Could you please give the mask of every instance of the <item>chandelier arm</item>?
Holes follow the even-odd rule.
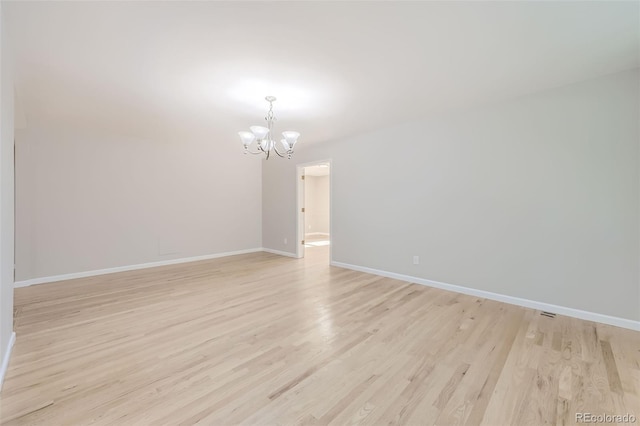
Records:
[[[265,153],[265,151],[263,150],[261,145],[259,141],[258,141],[256,145],[257,150],[256,151],[252,151],[248,148],[253,144],[251,144],[245,147],[245,153],[248,153],[256,155]]]
[[[277,147],[274,143],[273,149],[279,157],[284,158],[286,157],[281,153],[279,151],[277,148]]]
[[[274,145],[274,149],[278,155],[282,158],[286,158],[291,159],[291,157],[293,153],[293,149],[283,150],[285,151],[281,152],[276,148],[278,147]]]

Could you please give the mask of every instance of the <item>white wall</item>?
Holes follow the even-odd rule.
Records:
[[[636,69],[495,104],[378,131],[338,141],[305,147],[302,140],[292,162],[266,162],[263,167],[263,247],[295,253],[295,245],[282,245],[284,237],[296,242],[295,165],[332,158],[332,254],[335,261],[633,320],[640,320],[639,261],[639,75]],[[420,265],[412,265],[413,255],[420,255]]]
[[[306,228],[305,233],[310,234],[316,233],[329,234],[329,176],[317,176],[307,175],[305,178],[305,224]]]
[[[14,165],[13,161],[14,119],[14,94],[12,64],[8,60],[12,57],[9,53],[10,45],[7,39],[5,26],[3,21],[2,6],[0,3],[0,41],[1,45],[0,56],[0,202],[0,341],[0,364],[6,358],[13,329],[13,274],[14,252]],[[0,383],[3,377],[2,371],[0,371]]]
[[[16,132],[17,187],[16,260],[18,281],[93,270],[256,248],[261,247],[261,161],[257,158],[244,155],[232,134],[228,139],[214,137],[149,140],[87,131],[52,128],[30,122],[27,116],[27,127]]]

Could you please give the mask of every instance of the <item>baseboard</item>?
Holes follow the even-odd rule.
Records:
[[[296,254],[294,253],[286,252],[278,250],[276,250],[268,248],[262,248],[262,251],[278,255],[290,257],[294,258],[298,258]]]
[[[328,233],[316,232],[312,232],[310,233],[306,233],[305,236],[324,236],[329,237],[330,234]]]
[[[334,266],[409,282],[455,292],[502,302],[534,309],[601,323],[633,330],[640,331],[640,321],[636,321],[562,306],[515,297],[451,284],[444,283],[406,275],[355,265],[333,261],[329,263]]]
[[[197,261],[206,260],[229,256],[259,252],[263,250],[262,248],[252,248],[243,250],[206,255],[168,260],[155,262],[103,269],[74,273],[38,278],[14,282],[14,288],[24,287],[34,285],[94,276],[120,272],[164,266]]]
[[[634,330],[640,331],[640,321],[637,321],[556,305],[465,287],[371,268],[339,262],[331,261],[330,265],[405,281],[455,292],[545,311]],[[177,259],[111,268],[67,274],[18,281],[13,284],[15,288],[100,275],[163,266],[198,261],[262,251],[278,255],[297,258],[296,254],[268,248],[253,248],[250,249]],[[15,340],[15,333],[13,333],[6,356],[3,360],[2,368],[0,372],[0,387],[8,364],[8,356]]]
[[[1,390],[8,367],[11,354],[16,338],[16,333],[12,332],[5,354],[2,361],[2,365],[0,367],[0,390]]]

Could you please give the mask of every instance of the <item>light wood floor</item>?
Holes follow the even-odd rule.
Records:
[[[361,273],[327,266],[328,247],[306,248],[307,258],[299,260],[263,253],[109,275],[17,289],[15,298],[17,340],[0,400],[0,419],[3,425],[23,424],[168,425],[200,423],[210,425],[255,424],[471,424],[504,425],[573,424],[576,412],[620,414],[631,413],[640,418],[640,333],[565,317],[548,318],[532,310]]]

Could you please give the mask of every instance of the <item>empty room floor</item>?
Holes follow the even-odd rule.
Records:
[[[640,333],[567,317],[545,317],[538,311],[326,265],[328,246],[308,248],[304,260],[261,253],[141,270],[16,289],[15,295],[17,340],[0,400],[1,424],[93,424],[98,425],[227,424],[485,424],[490,425],[573,424],[577,412],[640,415]]]
[[[330,244],[330,239],[328,234],[324,235],[305,235],[305,248],[327,246]],[[328,255],[326,260],[328,263]],[[312,251],[312,257],[314,254]]]

